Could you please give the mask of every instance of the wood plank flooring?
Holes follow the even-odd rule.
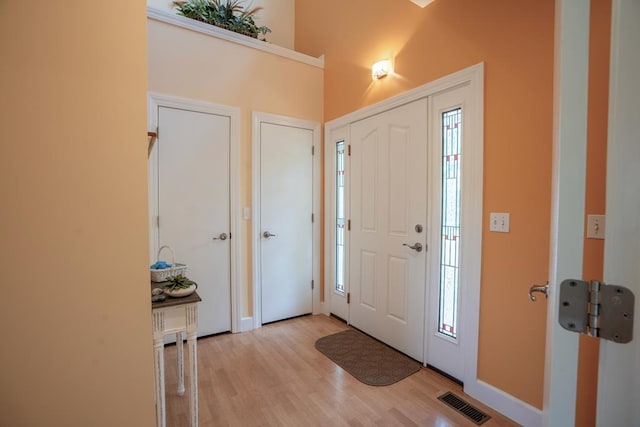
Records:
[[[310,426],[429,426],[438,427],[471,426],[476,425],[437,400],[437,396],[446,391],[453,391],[493,417],[482,426],[491,427],[517,426],[517,424],[487,408],[462,393],[460,386],[426,368],[395,384],[383,387],[368,386],[355,379],[314,348],[314,343],[318,338],[347,329],[345,324],[336,319],[322,315],[298,318],[276,323],[246,333],[222,335],[198,340],[199,425],[204,427],[213,426],[289,426],[293,427]],[[177,395],[176,346],[165,348],[166,377],[167,427],[188,426],[188,390],[183,397]],[[184,380],[188,388],[188,377]]]

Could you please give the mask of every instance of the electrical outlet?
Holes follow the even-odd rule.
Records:
[[[587,238],[596,239],[604,239],[605,231],[605,215],[587,215]]]
[[[490,213],[490,225],[489,230],[493,232],[499,232],[508,233],[510,226],[510,213]]]

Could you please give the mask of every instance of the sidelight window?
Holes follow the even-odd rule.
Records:
[[[443,113],[441,117],[442,151],[442,186],[441,215],[441,238],[439,310],[439,332],[454,339],[457,337],[458,291],[459,286],[460,256],[460,202],[461,198],[460,177],[462,112],[460,107]]]
[[[336,249],[336,270],[335,291],[345,293],[345,141],[339,141],[336,145],[336,227],[335,231]]]

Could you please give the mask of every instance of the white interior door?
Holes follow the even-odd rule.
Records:
[[[313,138],[313,130],[284,125],[261,122],[260,127],[260,200],[259,237],[261,294],[261,316],[263,324],[305,314],[312,313],[313,247],[313,158],[312,154]]]
[[[637,140],[640,133],[640,88],[637,84],[637,77],[640,73],[640,59],[637,48],[640,38],[640,3],[635,0],[613,0],[608,148],[604,282],[630,288],[636,295],[633,341],[624,345],[601,340],[598,387],[597,426],[640,426],[640,338],[640,306],[637,301],[640,290],[640,270],[637,263],[640,250],[640,147]],[[544,426],[575,425],[576,370],[578,357],[577,335],[558,326],[558,284],[565,278],[580,278],[581,268],[583,223],[580,219],[584,218],[584,177],[586,153],[586,121],[589,2],[556,0],[556,92],[554,182],[554,228],[552,232],[551,274],[547,332],[547,351],[545,377]]]
[[[351,190],[350,216],[351,220],[349,266],[351,299],[349,318],[351,324],[416,359],[423,360],[425,287],[427,199],[427,100],[422,99],[357,122],[351,126]]]
[[[176,261],[188,264],[187,276],[198,284],[197,292],[203,300],[199,307],[198,334],[202,336],[231,330],[230,255],[230,173],[229,169],[230,129],[230,117],[226,116],[161,106],[158,113],[158,178],[159,246],[168,245],[175,251]],[[163,259],[168,260],[168,254],[163,252]]]

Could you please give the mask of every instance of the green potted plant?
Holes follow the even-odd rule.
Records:
[[[246,9],[242,4],[242,0],[182,0],[173,2],[173,6],[177,8],[178,14],[182,16],[255,38],[263,37],[259,39],[265,41],[265,35],[271,31],[267,26],[258,26],[255,22],[254,18],[256,14],[263,7],[254,7],[250,9]]]
[[[182,297],[187,296],[193,293],[197,289],[197,284],[193,281],[181,274],[176,275],[168,278],[166,282],[162,287],[165,294],[174,297]]]

